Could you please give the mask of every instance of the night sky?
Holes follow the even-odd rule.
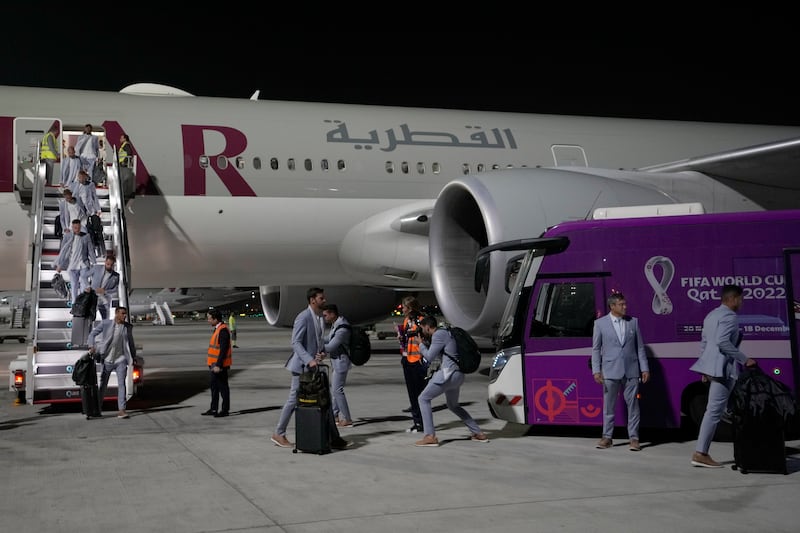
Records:
[[[171,19],[148,20],[146,27],[132,22],[133,31],[114,33],[119,45],[109,45],[110,35],[93,30],[94,38],[31,39],[22,25],[12,29],[25,44],[0,50],[0,84],[118,91],[126,85],[139,82],[156,82],[174,86],[196,95],[247,98],[258,88],[262,99],[332,102],[565,114],[800,125],[799,84],[795,80],[799,48],[790,36],[771,35],[768,21],[762,22],[758,32],[732,32],[736,39],[709,34],[708,28],[674,28],[649,35],[641,31],[616,40],[590,39],[578,31],[552,39],[536,37],[535,29],[486,32],[467,27],[461,32],[371,32],[338,30],[275,32],[251,24],[243,27],[207,16],[202,22]],[[62,19],[55,26],[64,30]]]

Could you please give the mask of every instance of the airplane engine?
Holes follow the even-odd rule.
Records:
[[[430,224],[429,252],[432,281],[437,301],[447,320],[478,335],[491,336],[501,316],[508,298],[506,287],[506,265],[514,252],[494,252],[490,257],[488,282],[480,292],[475,291],[474,272],[477,251],[488,245],[510,240],[537,237],[548,227],[567,220],[585,219],[595,208],[689,202],[702,202],[707,210],[722,205],[720,195],[725,194],[725,205],[736,205],[737,197],[713,187],[688,199],[681,184],[690,181],[706,183],[707,177],[693,173],[681,176],[634,172],[581,169],[512,169],[466,176],[448,183],[437,198]]]
[[[362,221],[351,228],[341,243],[339,251],[339,260],[342,267],[352,278],[377,286],[391,286],[404,289],[421,289],[430,287],[428,252],[428,240],[429,222],[434,200],[423,200],[408,203],[396,208],[389,209]]]
[[[393,290],[370,287],[348,286],[322,286],[328,302],[336,304],[341,314],[354,324],[365,324],[387,319],[398,298]],[[298,313],[309,305],[305,295],[311,285],[306,286],[260,286],[260,296],[263,310],[267,321],[270,325],[282,327],[291,327]]]

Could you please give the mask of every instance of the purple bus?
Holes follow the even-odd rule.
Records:
[[[607,298],[612,292],[624,293],[630,314],[638,317],[651,371],[650,382],[640,387],[641,427],[676,428],[687,422],[698,427],[705,409],[708,388],[690,368],[699,355],[700,335],[705,314],[720,304],[720,288],[732,282],[744,288],[744,303],[738,317],[744,334],[741,350],[758,361],[759,367],[798,391],[798,325],[800,306],[800,210],[591,220],[567,222],[551,227],[540,238],[496,244],[482,250],[475,276],[478,280],[491,252],[525,250],[523,255],[512,258],[507,269],[511,295],[499,327],[496,344],[498,350],[489,373],[488,404],[494,418],[531,425],[602,426],[603,387],[593,380],[590,364],[594,320],[608,313]],[[625,404],[620,400],[616,420],[625,422]]]

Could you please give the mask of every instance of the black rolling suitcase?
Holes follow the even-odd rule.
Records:
[[[315,368],[301,374],[297,397],[299,405],[295,411],[295,447],[293,452],[301,452],[321,454],[329,453],[331,449],[330,442],[330,393],[327,369],[324,365],[317,365]]]
[[[785,441],[783,427],[776,428],[773,420],[752,419],[746,421],[742,424],[734,427],[733,443],[734,447],[734,469],[738,469],[742,474],[755,473],[765,473],[788,474],[785,452]]]
[[[745,474],[752,472],[784,474],[788,474],[785,451],[785,433],[788,421],[795,416],[796,405],[787,386],[767,375],[757,367],[745,369],[737,381],[732,391],[728,406],[733,422],[734,468]]]
[[[103,232],[103,226],[101,218],[97,215],[89,215],[87,222],[87,229],[96,252],[97,257],[101,257],[105,256],[105,238]]]
[[[331,452],[330,439],[329,407],[325,408],[306,406],[299,406],[295,412],[296,433],[295,436],[295,453],[299,451],[307,453],[325,454]]]
[[[101,416],[97,378],[96,364],[92,355],[87,353],[79,358],[74,365],[72,377],[76,384],[80,386],[82,408],[82,412],[87,419],[99,417]]]
[[[86,415],[86,419],[102,417],[100,409],[98,386],[96,382],[94,385],[81,385],[82,414]]]

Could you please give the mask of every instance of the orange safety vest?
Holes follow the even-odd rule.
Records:
[[[209,343],[207,361],[207,365],[211,366],[217,363],[220,354],[219,335],[221,329],[227,329],[227,327],[224,323],[220,323],[220,325],[214,329]],[[232,348],[231,343],[229,343],[227,352],[224,357],[222,367],[228,367],[232,365]]]
[[[416,324],[420,316],[415,316],[414,319],[404,318],[403,325],[403,330],[407,337],[407,344],[406,349],[408,363],[414,363],[420,361],[422,357],[420,352],[419,345],[421,341],[421,328]]]

